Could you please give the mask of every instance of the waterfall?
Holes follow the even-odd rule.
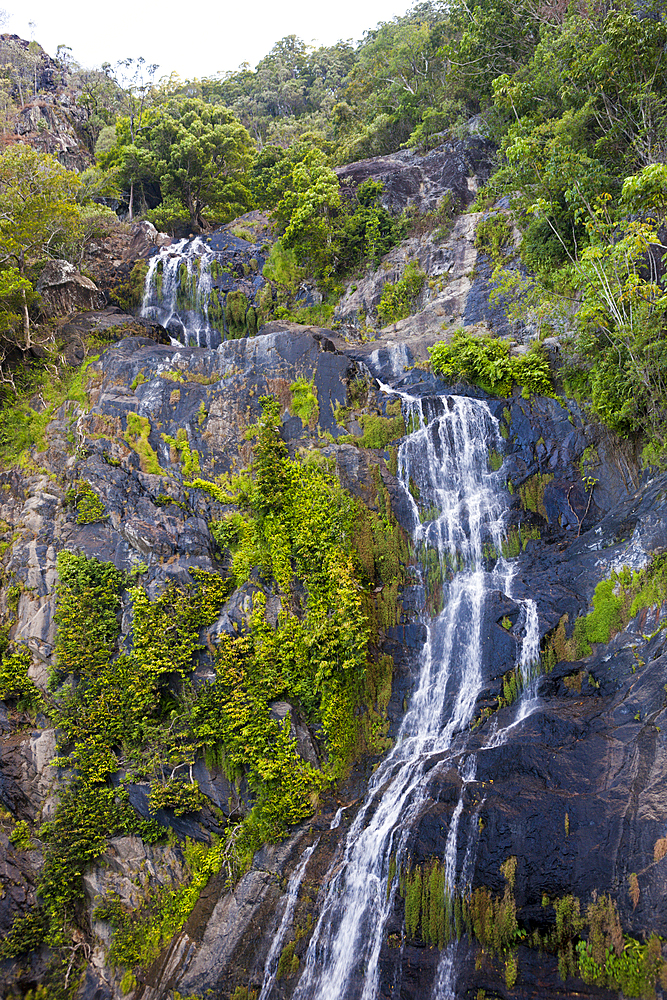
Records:
[[[215,247],[198,237],[179,241],[163,247],[151,257],[145,279],[140,316],[159,323],[168,331],[174,344],[218,349],[224,339],[252,336],[256,333],[258,313],[255,304],[259,292],[266,284],[261,274],[264,257],[255,245],[226,234],[215,238]],[[233,254],[226,253],[233,246]]]
[[[374,772],[364,801],[348,832],[342,859],[331,876],[323,896],[320,915],[308,947],[303,973],[293,996],[297,1000],[376,1000],[378,988],[380,952],[386,923],[393,908],[398,879],[387,883],[392,857],[398,866],[407,861],[412,829],[427,803],[429,784],[441,760],[452,766],[463,750],[477,698],[483,686],[482,620],[486,594],[491,588],[508,591],[513,568],[499,555],[492,570],[486,569],[485,551],[502,552],[504,510],[496,474],[489,470],[488,449],[502,449],[498,425],[485,401],[454,396],[418,399],[401,392],[404,415],[410,432],[399,448],[398,473],[412,509],[414,541],[425,565],[428,553],[435,550],[442,569],[443,609],[428,623],[418,681],[392,750]],[[460,799],[450,825],[444,861],[449,893],[456,885],[456,840],[463,803]],[[436,996],[452,996],[453,956],[448,970],[445,958],[436,980]],[[475,759],[461,767],[462,782],[474,780]]]
[[[165,247],[151,257],[144,285],[144,292],[140,315],[158,322],[169,332],[173,342],[188,346],[217,347],[221,340],[219,332],[214,330],[209,322],[209,301],[212,285],[211,267],[216,258],[214,254],[199,237],[191,240],[184,239]]]
[[[304,850],[299,863],[289,881],[285,898],[285,907],[280,924],[273,939],[265,964],[264,978],[258,1000],[267,1000],[275,981],[280,956],[286,935],[291,925],[292,919],[298,898],[299,889],[303,880],[308,862],[319,841],[318,840]]]

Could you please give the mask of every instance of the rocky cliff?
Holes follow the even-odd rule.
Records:
[[[25,995],[46,983],[47,995],[88,998],[309,997],[317,963],[327,962],[339,926],[325,915],[355,841],[371,826],[394,779],[384,768],[399,752],[436,620],[442,622],[464,564],[474,511],[470,498],[450,520],[462,534],[455,553],[438,546],[445,492],[426,493],[429,472],[409,465],[405,443],[421,431],[431,467],[442,460],[448,413],[484,413],[476,443],[495,524],[479,541],[485,590],[477,621],[483,649],[469,707],[443,745],[423,751],[418,804],[411,801],[373,891],[383,918],[372,958],[351,970],[340,997],[559,998],[663,995],[666,863],[664,622],[667,479],[641,471],[631,450],[589,420],[574,402],[555,398],[492,397],[470,386],[444,384],[418,365],[437,327],[450,318],[493,323],[486,279],[469,214],[443,239],[413,237],[341,301],[340,320],[373,308],[379,287],[416,255],[430,278],[413,319],[401,320],[369,343],[353,337],[351,322],[335,331],[273,321],[253,337],[222,341],[218,349],[155,341],[117,314],[79,316],[76,337],[88,355],[77,390],[50,417],[40,447],[0,477],[3,639],[1,804],[3,996]],[[112,326],[115,341],[91,356],[86,329]],[[448,682],[445,713],[471,682]],[[369,808],[375,773],[385,783]]]

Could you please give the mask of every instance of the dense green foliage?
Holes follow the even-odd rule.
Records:
[[[154,211],[154,221],[164,227],[183,221],[196,228],[204,228],[204,211],[211,223],[225,222],[242,213],[249,205],[250,197],[244,183],[252,155],[252,143],[246,130],[227,108],[204,103],[200,98],[190,97],[172,101],[146,112],[141,129],[134,128],[130,118],[121,119],[116,126],[116,144],[99,156],[101,163],[108,168],[115,168],[127,182],[159,185],[162,196],[162,207]]]
[[[256,593],[246,635],[221,637],[216,656],[216,683],[206,690],[193,717],[202,739],[221,749],[223,763],[230,777],[244,774],[258,798],[251,820],[259,840],[274,839],[285,832],[285,826],[310,813],[324,781],[341,775],[355,751],[359,735],[353,709],[363,699],[371,630],[363,605],[363,594],[354,563],[352,541],[357,506],[333,477],[319,466],[290,460],[278,432],[280,421],[278,402],[268,396],[262,400],[263,416],[256,429],[254,478],[242,484],[236,500],[247,513],[222,523],[216,536],[232,548],[235,583],[241,586],[256,565],[264,577],[274,580],[281,606],[275,628],[266,620],[264,596]],[[270,705],[283,698],[298,706],[312,725],[321,725],[327,762],[322,772],[297,755],[288,715],[283,723],[272,715]],[[198,479],[193,484],[217,495],[218,489]],[[308,393],[308,383],[294,383],[293,392]],[[306,589],[305,599],[298,594],[297,581]]]
[[[96,142],[98,164],[79,179],[26,146],[5,151],[6,175],[30,179],[34,189],[21,209],[9,185],[5,191],[7,234],[28,233],[21,246],[9,246],[0,271],[0,333],[29,347],[28,321],[33,304],[32,277],[24,268],[43,254],[74,257],[91,233],[82,217],[113,188],[132,212],[147,210],[157,224],[181,232],[200,230],[255,206],[270,213],[277,237],[264,272],[273,287],[253,306],[242,293],[210,307],[213,321],[234,336],[252,334],[268,315],[329,323],[343,277],[377,263],[408,229],[410,218],[396,219],[380,205],[381,185],[369,179],[356,190],[338,182],[334,166],[411,145],[424,149],[463,134],[470,115],[480,113],[476,127],[499,144],[499,169],[477,201],[486,207],[501,193],[509,196],[510,206],[480,220],[475,243],[493,261],[498,296],[543,333],[568,334],[562,353],[564,389],[591,405],[592,412],[620,435],[645,438],[647,462],[662,463],[667,441],[667,384],[664,379],[664,293],[661,230],[667,211],[664,137],[667,120],[667,91],[662,64],[667,29],[660,4],[650,0],[640,18],[630,0],[620,0],[609,8],[551,6],[483,0],[472,9],[460,0],[447,4],[431,0],[367,32],[361,42],[313,49],[292,34],[280,40],[254,70],[246,66],[218,78],[182,82],[175,76],[154,84],[152,67],[126,60],[116,77],[110,69],[86,75],[63,50],[64,70],[77,82],[88,133]],[[551,391],[534,357],[522,360],[528,370],[508,376],[503,358],[490,356],[478,363],[468,356],[459,372],[502,393],[515,381],[529,391]],[[408,315],[420,289],[420,275],[409,268],[398,283],[387,283],[377,313],[382,325]],[[298,302],[303,281],[314,279],[327,297],[324,303],[304,309]],[[19,87],[25,82],[25,58],[7,41],[18,62],[13,72]],[[520,246],[513,248],[512,226],[521,232]]]
[[[410,315],[413,310],[414,303],[422,289],[427,276],[417,264],[411,263],[406,266],[403,276],[396,283],[386,282],[382,290],[381,300],[377,308],[378,316],[383,326],[396,322]]]
[[[527,282],[515,275],[504,287],[521,293],[518,308],[548,329],[570,328],[572,341],[566,355],[565,388],[590,401],[594,413],[622,436],[644,435],[648,442],[646,460],[662,462],[667,430],[667,394],[665,390],[663,349],[665,298],[662,279],[660,227],[665,217],[664,129],[667,118],[667,92],[662,64],[667,29],[661,5],[647,5],[640,18],[631,3],[621,2],[606,10],[569,11],[540,25],[538,44],[520,67],[495,77],[490,125],[501,144],[501,168],[490,183],[489,193],[511,192],[515,222],[524,231],[520,254],[534,276]],[[496,277],[508,279],[501,266]]]
[[[536,394],[553,395],[548,361],[537,345],[527,353],[517,356],[511,356],[509,342],[488,336],[474,337],[461,330],[455,332],[450,342],[440,342],[429,349],[431,368],[435,373],[452,382],[464,381],[478,385],[486,391],[500,395],[509,395],[515,383],[522,387],[524,395]]]
[[[183,886],[153,890],[133,912],[113,898],[104,901],[97,915],[116,928],[110,959],[121,967],[148,963],[186,918],[208,878],[222,869],[234,879],[260,844],[283,837],[291,826],[314,812],[322,787],[343,774],[356,753],[386,749],[385,710],[391,688],[391,658],[375,656],[370,644],[385,613],[367,593],[367,583],[386,578],[395,591],[402,574],[395,525],[382,522],[346,494],[325,466],[290,460],[280,434],[280,408],[276,399],[265,397],[262,418],[252,430],[256,438],[252,475],[238,477],[231,494],[214,483],[196,479],[192,485],[239,509],[211,527],[218,544],[232,552],[231,580],[193,569],[190,589],[170,585],[152,599],[144,588],[112,565],[64,551],[58,555],[56,668],[51,678],[47,709],[59,733],[58,755],[52,764],[68,769],[72,777],[60,796],[55,816],[36,831],[46,852],[38,893],[39,907],[16,921],[1,948],[1,956],[14,956],[46,942],[52,947],[54,983],[59,979],[59,961],[66,962],[86,865],[104,853],[109,836],[132,832],[150,842],[166,835],[165,812],[178,816],[200,810],[206,803],[192,772],[198,758],[222,765],[231,780],[246,782],[254,804],[248,816],[208,848],[188,845],[184,855],[191,877]],[[193,688],[190,677],[202,645],[199,630],[212,624],[232,587],[242,585],[257,571],[280,600],[275,622],[270,622],[265,594],[257,590],[244,628],[209,644],[216,679]],[[29,652],[5,650],[0,668],[1,695],[31,710],[45,705],[28,676]],[[88,483],[77,482],[68,496],[81,524],[105,515]],[[305,420],[317,414],[317,398],[310,383],[301,378],[292,385],[293,400]],[[127,786],[142,781],[151,783],[148,802],[152,818],[146,821],[130,807]],[[300,751],[291,724],[296,713],[319,735],[307,761]],[[119,649],[121,609],[132,609],[130,645]],[[15,834],[16,844],[30,844],[28,828]],[[362,521],[370,527],[370,538],[358,534]],[[273,710],[281,702],[287,706],[282,714]]]

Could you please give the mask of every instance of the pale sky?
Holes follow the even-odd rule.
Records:
[[[284,35],[295,34],[309,44],[330,45],[341,39],[360,40],[365,31],[404,12],[414,4],[407,0],[314,0],[254,0],[244,3],[230,3],[225,0],[179,0],[170,4],[148,3],[144,0],[115,0],[111,3],[91,3],[78,0],[0,0],[0,6],[9,16],[3,29],[39,43],[53,57],[59,44],[69,45],[75,60],[88,69],[107,61],[113,64],[122,58],[143,56],[148,63],[159,63],[158,78],[176,71],[184,78],[211,76],[219,71],[234,70],[244,61],[253,67]]]

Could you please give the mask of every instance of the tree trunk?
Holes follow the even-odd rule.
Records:
[[[30,328],[30,321],[25,289],[22,289],[22,309],[23,319],[24,349],[29,349],[31,345]]]
[[[130,222],[133,221],[133,212],[134,190],[134,181],[131,181],[130,188],[130,194],[128,210],[129,220]]]

